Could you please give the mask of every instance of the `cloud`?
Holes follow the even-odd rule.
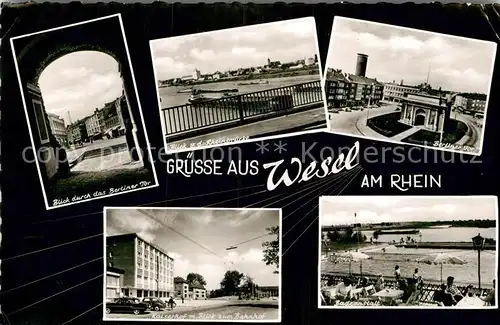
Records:
[[[92,72],[92,70],[88,68],[84,67],[76,67],[72,68],[68,68],[61,71],[60,74],[63,78],[72,79],[78,79],[88,77]]]
[[[262,211],[256,210],[239,210],[239,211],[235,213],[234,217],[229,219],[226,224],[232,227],[239,227],[243,225],[245,223],[250,223],[256,221],[262,217]]]
[[[217,56],[217,55],[214,50],[210,49],[203,49],[201,50],[197,48],[193,48],[190,52],[190,56],[195,60],[200,61],[210,61],[214,60]]]
[[[203,74],[213,73],[217,71],[224,71],[241,68],[246,68],[266,65],[268,58],[274,61],[291,62],[318,54],[317,49],[314,19],[306,18],[229,29],[182,36],[174,38],[167,38],[153,41],[151,45],[154,58],[156,75],[159,80],[164,80],[172,78],[178,78],[192,73],[193,69],[198,69]],[[178,39],[182,37],[182,42]]]
[[[323,226],[333,225],[352,224],[355,222],[362,223],[399,222],[426,221],[444,221],[459,220],[482,219],[491,219],[496,218],[496,199],[489,197],[465,197],[461,196],[451,197],[417,197],[400,196],[397,203],[390,206],[381,206],[376,203],[387,200],[391,201],[394,197],[366,196],[359,196],[357,197],[331,197],[326,200],[322,196],[321,200],[322,208],[320,221]],[[354,212],[358,213],[356,219],[354,217]]]
[[[417,30],[348,19],[336,19],[328,53],[327,67],[344,70],[344,72],[353,73],[356,65],[356,53],[363,53],[369,55],[367,70],[367,75],[386,82],[403,79],[406,84],[415,85],[425,82],[430,68],[429,81],[432,86],[462,92],[473,92],[488,93],[492,75],[491,69],[496,47],[495,43],[475,40]]]
[[[128,214],[126,210],[120,210],[125,212],[118,215],[112,214],[108,216],[107,227],[107,231],[108,235],[113,235],[121,233],[138,233],[140,237],[149,242],[154,242],[156,238],[155,231],[162,228],[162,224],[151,218],[142,214],[137,213],[133,210],[127,210],[130,212]]]
[[[449,214],[450,214],[457,210],[457,206],[452,204],[437,204],[433,206],[432,209],[435,210]]]
[[[48,112],[54,113],[59,115],[65,119],[66,124],[69,124],[67,112],[70,112],[73,121],[89,116],[96,108],[101,107],[106,103],[115,99],[121,95],[123,89],[122,80],[119,73],[117,60],[108,55],[100,52],[86,51],[79,51],[64,56],[56,60],[46,67],[40,76],[39,83],[45,106]]]
[[[180,75],[185,75],[189,72],[192,72],[196,67],[192,64],[186,64],[180,61],[176,61],[170,57],[160,57],[155,59],[155,67],[157,74],[162,74],[168,72],[168,74],[177,75],[182,76]]]

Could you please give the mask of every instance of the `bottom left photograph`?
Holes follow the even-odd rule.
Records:
[[[281,322],[281,209],[169,208],[106,207],[104,211],[104,255],[105,271],[103,297],[103,320],[116,321],[120,320],[246,322]]]

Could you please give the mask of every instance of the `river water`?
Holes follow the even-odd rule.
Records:
[[[469,242],[475,236],[479,234],[483,237],[488,238],[497,239],[496,228],[484,228],[462,227],[452,227],[443,229],[433,228],[429,228],[419,229],[422,236],[421,239],[424,242]],[[406,238],[408,236],[416,240],[420,240],[419,234],[415,235],[380,235],[377,242],[392,242],[394,239],[397,243],[402,237]],[[362,233],[369,238],[373,235],[373,231],[363,231]]]
[[[375,275],[381,273],[388,277],[393,275],[395,265],[400,265],[402,277],[411,277],[415,268],[419,268],[419,274],[426,280],[430,282],[441,282],[441,266],[416,262],[416,260],[422,257],[439,253],[448,253],[464,260],[467,264],[457,265],[444,264],[442,274],[444,282],[448,276],[453,276],[457,284],[466,285],[470,284],[478,286],[478,254],[475,250],[437,249],[430,249],[398,248],[389,244],[380,244],[359,249],[372,258],[358,262],[351,262],[351,271],[358,274],[361,269],[363,273]],[[479,233],[484,237],[497,240],[496,228],[467,228],[453,227],[444,229],[420,229],[422,236],[422,241],[449,242],[468,242]],[[496,252],[491,250],[483,250],[480,256],[481,287],[491,287],[493,279],[496,279]],[[321,270],[329,272],[349,272],[349,263],[344,261],[335,263],[328,261],[321,261]],[[389,243],[393,240],[399,241],[401,237],[406,235],[383,235],[378,238],[378,243]],[[372,231],[362,232],[369,238],[373,233]],[[415,240],[419,240],[419,235],[411,235]],[[379,246],[384,246],[385,251]]]
[[[238,109],[226,109],[215,107],[206,108],[198,107],[196,110],[191,107],[180,107],[164,112],[160,110],[160,115],[162,127],[164,134],[174,133],[198,128],[223,122],[230,120],[237,120],[239,115]],[[308,82],[320,81],[320,74],[310,75],[264,79],[269,82],[267,84],[239,85],[237,83],[258,82],[258,80],[245,80],[227,81],[195,85],[194,88],[204,90],[214,90],[237,89],[240,91],[234,94],[242,94],[256,92],[276,88],[300,84]],[[182,86],[159,88],[159,95],[161,99],[160,106],[163,108],[173,107],[187,104],[191,93],[187,92],[179,93],[179,90],[189,89],[189,87]],[[321,94],[317,92],[309,96],[303,94],[293,94],[294,105],[302,104],[304,97],[316,98],[317,95],[321,101]],[[212,98],[222,97],[222,93],[207,93],[206,96]],[[249,111],[244,114],[253,115]]]
[[[233,89],[237,89],[239,90],[238,94],[261,91],[269,89],[282,87],[309,82],[318,81],[320,80],[320,74],[308,75],[292,77],[262,79],[270,82],[267,84],[243,85],[236,85],[239,83],[252,82],[256,82],[260,81],[256,79],[252,80],[246,80],[228,81],[209,83],[197,85],[193,86],[197,89],[212,90]],[[187,89],[190,87],[182,86],[177,86],[173,87],[167,87],[159,88],[159,93],[161,100],[161,107],[164,108],[188,104],[188,100],[191,94],[189,93],[178,93],[179,90]]]

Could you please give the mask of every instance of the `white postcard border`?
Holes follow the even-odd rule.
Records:
[[[283,236],[282,223],[283,219],[282,208],[230,208],[208,207],[129,207],[105,206],[103,212],[103,258],[104,264],[103,287],[103,299],[102,308],[103,316],[102,320],[106,322],[120,321],[143,322],[189,322],[220,323],[281,323],[283,310],[282,301],[282,268],[283,256],[282,252],[283,242]],[[137,210],[199,210],[222,211],[279,211],[279,264],[278,305],[278,318],[275,320],[242,320],[220,319],[222,320],[184,319],[152,318],[151,319],[143,318],[106,318],[105,308],[106,296],[106,279],[107,257],[107,250],[106,241],[107,235],[106,231],[107,227],[107,210]]]
[[[35,156],[37,158],[33,135],[32,126],[29,119],[27,104],[18,64],[14,41],[18,39],[68,28],[117,17],[119,21],[128,63],[131,72],[131,76],[137,103],[139,110],[140,119],[142,124],[144,137],[147,144],[149,160],[151,164],[154,177],[154,184],[130,190],[112,194],[105,195],[93,198],[57,205],[49,205],[45,188],[45,184],[43,182],[39,162],[36,162],[36,166],[46,209],[50,210],[100,199],[124,194],[137,191],[158,187],[159,185],[157,174],[148,137],[136,83],[134,73],[127,42],[122,19],[120,14],[116,14],[76,23],[53,28],[10,38],[10,44],[21,95],[23,100],[23,104],[30,138],[32,147]],[[140,157],[144,160],[143,153]],[[132,118],[136,119],[133,115]]]

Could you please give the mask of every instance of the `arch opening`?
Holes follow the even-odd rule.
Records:
[[[415,118],[414,125],[417,126],[423,125],[425,124],[426,114],[425,110],[421,109],[417,109],[415,113]]]

